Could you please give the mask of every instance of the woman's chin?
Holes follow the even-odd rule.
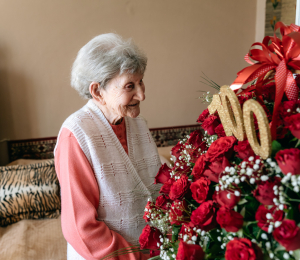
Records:
[[[139,106],[137,107],[131,108],[127,111],[126,116],[133,118],[136,118],[140,113],[140,108]]]

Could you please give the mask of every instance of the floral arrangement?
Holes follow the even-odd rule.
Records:
[[[218,112],[210,113],[211,109],[204,110],[197,119],[204,131],[195,131],[181,141],[172,149],[173,167],[169,168],[166,164],[162,165],[155,178],[155,183],[162,185],[155,201],[149,200],[145,208],[144,218],[147,223],[139,239],[141,249],[151,249],[151,258],[168,260],[203,259],[250,260],[261,259],[300,259],[300,140],[300,103],[299,94],[300,78],[294,74],[300,69],[300,29],[297,25],[286,26],[281,23],[276,23],[275,30],[279,29],[283,38],[266,37],[262,43],[254,43],[245,58],[251,65],[239,72],[236,80],[231,87],[242,110],[248,100],[255,100],[262,107],[272,139],[269,156],[259,156],[249,138],[245,139],[226,134],[227,123]],[[262,138],[261,124],[254,111],[252,123],[254,133],[258,138]],[[246,82],[253,82],[245,89],[240,88]],[[235,113],[233,119],[238,120]]]

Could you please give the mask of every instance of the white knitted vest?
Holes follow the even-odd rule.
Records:
[[[142,117],[133,118],[125,117],[125,121],[127,137],[128,156],[113,130],[99,108],[98,108],[91,99],[85,106],[66,119],[61,128],[66,128],[70,130],[76,138],[80,146],[87,158],[93,170],[97,180],[100,192],[100,199],[98,209],[98,220],[105,222],[108,227],[122,235],[126,240],[134,245],[138,245],[138,239],[145,224],[143,217],[144,209],[148,199],[154,192],[156,188],[153,184],[155,176],[161,164],[157,149],[145,121]],[[68,245],[68,259],[77,260],[84,260],[73,248],[69,243]],[[59,133],[57,143],[59,143]]]

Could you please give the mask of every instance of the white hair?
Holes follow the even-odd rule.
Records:
[[[122,39],[122,37],[113,33],[98,35],[80,49],[73,64],[71,74],[71,86],[78,92],[81,97],[90,99],[92,97],[89,91],[89,85],[93,82],[100,82],[100,87],[105,89],[106,84],[113,78],[118,75],[125,73],[133,74],[137,73],[144,74],[147,63],[147,58],[143,52],[133,43],[131,39],[127,40]]]

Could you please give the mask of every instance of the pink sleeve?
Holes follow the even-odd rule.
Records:
[[[126,247],[131,246],[121,235],[109,229],[105,223],[97,220],[97,210],[99,203],[99,188],[92,169],[86,157],[73,134],[67,129],[63,129],[60,136],[59,141],[55,155],[55,166],[61,188],[61,202],[62,208],[61,212],[62,230],[65,238],[81,256],[88,260],[98,260],[111,253],[119,249]],[[130,254],[121,256],[117,259],[147,259],[147,257],[141,253]]]

